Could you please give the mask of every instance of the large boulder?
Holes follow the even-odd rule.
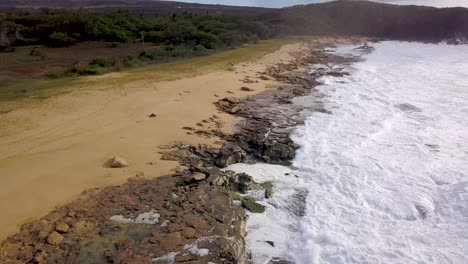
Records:
[[[193,173],[192,175],[188,176],[185,180],[186,183],[188,184],[197,183],[205,180],[206,178],[207,180],[207,175],[203,173]]]
[[[111,160],[110,165],[111,168],[119,168],[128,167],[130,165],[128,161],[121,157],[116,156]]]
[[[246,160],[246,153],[244,150],[237,146],[228,144],[225,144],[219,151],[215,161],[215,164],[219,167],[224,168],[236,163],[240,163]]]
[[[242,206],[248,210],[253,213],[261,213],[265,212],[266,208],[266,207],[256,202],[255,198],[251,197],[252,196],[247,196],[242,199]]]
[[[62,235],[55,231],[54,231],[48,236],[47,241],[48,243],[52,245],[57,245],[61,243],[63,241],[64,237]]]
[[[69,229],[70,228],[68,224],[62,222],[57,224],[55,230],[60,233],[67,233]]]
[[[230,190],[245,194],[249,191],[255,189],[255,182],[254,182],[252,177],[245,173],[239,173],[229,177],[229,186]]]

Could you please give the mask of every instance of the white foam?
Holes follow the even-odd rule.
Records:
[[[264,201],[268,208],[264,215],[254,215],[249,218],[247,243],[253,254],[255,263],[265,263],[269,256],[279,256],[297,263],[468,263],[468,46],[454,46],[412,43],[384,42],[376,44],[373,53],[362,55],[366,60],[352,64],[351,76],[322,78],[324,85],[318,87],[319,93],[327,95],[322,101],[332,114],[314,113],[294,135],[293,140],[301,146],[294,161],[296,177],[283,175],[289,168],[267,165],[235,165],[234,169],[252,174],[258,180],[274,179],[277,183],[272,201]],[[293,191],[306,190],[305,216],[299,218],[280,205],[288,204]],[[272,249],[256,241],[271,240],[276,244]],[[338,53],[352,52],[354,47],[337,48]],[[307,99],[313,102],[318,99],[311,96]],[[306,97],[301,99],[301,104],[307,101]],[[296,228],[287,228],[290,223]]]
[[[180,253],[178,252],[170,252],[165,255],[160,257],[154,258],[153,257],[152,262],[168,262],[166,263],[171,264],[175,262],[175,257]]]
[[[156,210],[150,210],[152,211],[142,213],[140,214],[135,218],[127,218],[122,215],[115,215],[110,218],[110,220],[118,223],[125,224],[148,224],[152,225],[157,223],[159,222],[160,214],[157,213]]]
[[[187,250],[194,255],[201,256],[207,256],[209,253],[209,249],[204,248],[200,248],[199,249],[198,244],[193,244],[189,245],[186,245],[184,248],[184,250]]]

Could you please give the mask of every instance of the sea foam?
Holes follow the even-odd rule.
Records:
[[[262,164],[251,165],[237,164],[230,169],[249,173],[258,181],[274,180],[275,184],[273,200],[260,201],[268,207],[265,215],[253,214],[249,217],[247,242],[255,263],[267,263],[276,257],[299,263],[468,263],[468,46],[455,46],[398,42],[382,42],[373,45],[375,50],[368,54],[360,54],[350,46],[337,48],[336,53],[363,57],[363,61],[352,64],[349,68],[350,76],[322,78],[318,91],[326,96],[320,99],[331,113],[314,113],[292,136],[294,141],[300,145],[292,168]],[[300,99],[301,103],[317,101],[313,94]],[[264,241],[275,242],[272,246]]]

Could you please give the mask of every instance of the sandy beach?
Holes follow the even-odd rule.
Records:
[[[161,81],[150,71],[113,73],[84,80],[80,85],[83,89],[77,89],[67,93],[42,100],[9,103],[8,107],[15,106],[15,110],[1,115],[2,127],[0,149],[0,209],[2,213],[0,239],[16,232],[21,224],[39,218],[54,208],[72,200],[85,190],[120,184],[135,176],[156,177],[170,173],[179,165],[172,161],[161,161],[160,146],[179,141],[189,144],[216,144],[216,139],[189,135],[183,127],[195,127],[214,128],[214,122],[203,123],[215,114],[224,131],[230,131],[235,119],[227,114],[218,112],[213,102],[228,96],[241,97],[268,89],[272,81],[260,79],[258,73],[275,64],[292,60],[292,53],[305,47],[303,43],[285,44],[279,49],[254,61],[243,61],[231,66],[227,60],[228,68],[170,81]],[[131,165],[123,169],[112,169],[105,166],[106,161],[115,156],[123,156]],[[180,62],[196,69],[197,65],[190,65],[193,61]],[[255,91],[240,91],[243,85]],[[246,78],[254,83],[244,83]],[[148,117],[154,112],[155,118]]]

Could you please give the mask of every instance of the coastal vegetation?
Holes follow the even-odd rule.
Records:
[[[234,16],[194,15],[190,13],[166,15],[147,15],[131,14],[125,11],[109,14],[93,14],[69,11],[48,12],[42,13],[5,13],[0,16],[0,51],[7,52],[13,52],[20,47],[29,47],[25,61],[40,61],[42,65],[47,62],[51,65],[50,69],[43,74],[49,77],[60,77],[66,75],[93,75],[115,70],[119,70],[147,62],[165,62],[180,58],[187,58],[210,54],[215,51],[231,49],[247,43],[254,43],[271,37],[271,32],[265,24],[252,18],[241,18]],[[79,58],[72,58],[64,63],[58,63],[49,53],[55,50],[45,50],[44,47],[53,48],[64,48],[80,43],[92,43],[106,43],[107,49],[104,53],[113,53],[112,56],[103,57],[101,52],[96,52],[95,57]],[[77,54],[73,52],[59,56],[58,61]],[[95,45],[89,49],[103,46]],[[13,58],[8,61],[19,61]]]
[[[221,69],[229,70],[235,64],[241,63],[246,61],[259,59],[265,55],[273,52],[293,40],[266,40],[250,46],[215,53],[204,56],[196,57],[184,60],[179,60],[166,63],[146,64],[138,67],[128,68],[124,74],[113,75],[112,77],[96,79],[94,78],[20,78],[12,76],[0,76],[0,102],[14,101],[24,98],[34,98],[41,99],[73,91],[79,89],[98,87],[117,84],[120,86],[137,80],[144,79],[153,82],[170,81],[182,78],[188,78],[207,73]],[[22,48],[14,53],[4,53],[0,55],[12,55],[17,56],[22,54],[22,58],[29,56]],[[0,112],[9,111],[10,107],[8,104],[0,104]],[[58,49],[43,48],[49,54]],[[55,56],[62,56],[60,52],[56,52]],[[92,54],[97,53],[93,49]]]
[[[130,5],[128,1],[117,1],[106,9],[102,3],[90,0],[82,1],[81,9],[75,6],[76,2],[71,1],[68,10],[65,2],[38,1],[38,5],[33,8],[23,4],[21,8],[12,8],[23,3],[19,0],[11,0],[0,6],[0,44],[0,73],[22,77],[40,77],[56,78],[66,76],[95,75],[113,71],[117,71],[139,65],[172,61],[180,59],[202,56],[255,43],[261,40],[276,38],[286,38],[299,35],[351,35],[408,40],[418,40],[435,42],[456,37],[466,38],[468,34],[468,10],[463,8],[438,9],[429,7],[405,6],[397,6],[360,1],[341,1],[279,9],[269,9],[186,4],[166,2],[141,1],[135,6]],[[63,9],[48,9],[51,5],[65,8]],[[115,10],[117,6],[125,9]]]

